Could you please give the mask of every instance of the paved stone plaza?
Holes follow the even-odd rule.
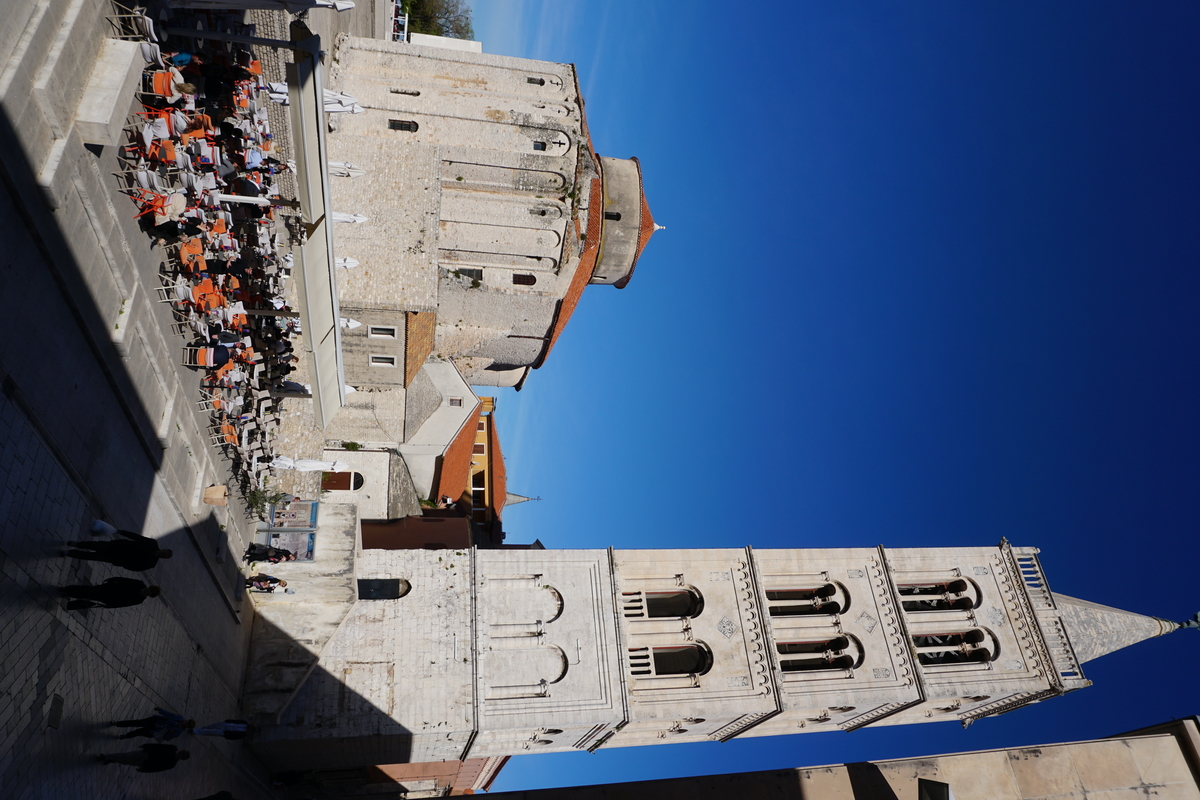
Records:
[[[118,193],[116,147],[85,146],[71,127],[73,111],[45,101],[54,94],[41,87],[60,67],[78,69],[107,35],[108,2],[0,3],[0,293],[7,309],[0,322],[5,343],[0,356],[0,797],[194,799],[226,788],[239,798],[274,798],[266,771],[242,744],[209,737],[187,737],[174,741],[193,756],[169,772],[139,775],[133,767],[99,765],[97,755],[134,749],[146,739],[120,741],[109,720],[151,715],[156,705],[208,723],[237,716],[254,607],[244,596],[238,558],[253,525],[238,501],[220,509],[199,502],[203,487],[229,480],[228,463],[206,441],[203,418],[196,410],[198,376],[179,365],[182,340],[170,331],[171,311],[153,297],[162,258],[133,218],[136,208]],[[84,539],[95,517],[160,540],[175,556],[139,577],[163,587],[163,596],[128,609],[68,611],[56,587],[131,574],[100,563],[62,558],[67,540]],[[336,26],[374,26],[374,3],[365,2],[361,17],[320,23],[328,36]]]

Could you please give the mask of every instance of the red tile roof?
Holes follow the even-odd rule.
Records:
[[[437,486],[432,500],[440,499],[444,494],[456,502],[466,491],[471,467],[473,446],[475,442],[479,416],[482,404],[477,402],[472,413],[468,415],[466,420],[443,454]]]
[[[409,387],[419,371],[431,354],[435,343],[437,316],[436,312],[405,312],[405,365],[404,386]]]
[[[602,218],[603,191],[601,178],[594,178],[590,192],[588,222],[584,250],[570,284],[556,311],[555,317],[547,336],[547,344],[533,366],[537,369],[543,364],[575,309],[594,272],[600,244],[600,234]]]
[[[649,209],[645,195],[640,162],[635,156],[630,158],[637,165],[639,178],[639,190],[641,202],[640,225],[637,248],[628,273],[614,284],[616,288],[623,289],[630,281],[641,253],[650,238],[657,228]]]
[[[501,518],[507,497],[506,478],[506,469],[500,445],[498,433],[495,422],[495,417],[494,413],[488,416],[488,461],[487,468],[491,477],[491,508],[496,518]]]

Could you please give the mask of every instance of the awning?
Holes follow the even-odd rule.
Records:
[[[293,275],[297,282],[300,315],[312,389],[313,408],[316,424],[323,429],[344,403],[344,374],[340,338],[339,313],[329,204],[330,198],[325,134],[323,78],[318,56],[310,56],[296,63],[286,65],[290,112],[301,216],[307,231],[307,242],[295,251]]]

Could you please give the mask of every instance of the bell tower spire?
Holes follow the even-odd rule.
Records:
[[[1084,663],[1151,638],[1165,635],[1181,628],[1184,624],[1129,612],[1056,593],[1054,597],[1061,614],[1062,621],[1079,662]]]

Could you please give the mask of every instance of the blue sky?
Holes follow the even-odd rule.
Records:
[[[749,9],[723,3],[477,0],[474,21],[485,52],[576,63],[594,143],[601,154],[642,159],[650,208],[661,224],[628,288],[591,287],[545,366],[531,375],[523,392],[500,391],[497,412],[512,490],[544,498],[506,513],[509,540],[565,548],[907,546],[993,544],[1001,538],[1040,547],[1051,585],[1059,592],[1179,620],[1200,609],[1197,548],[1200,247],[1200,7],[1193,3],[760,3]],[[1090,664],[1094,687],[964,729],[951,724],[514,758],[493,788],[503,790],[834,763],[1098,737],[1200,712],[1200,634],[1186,630]]]

